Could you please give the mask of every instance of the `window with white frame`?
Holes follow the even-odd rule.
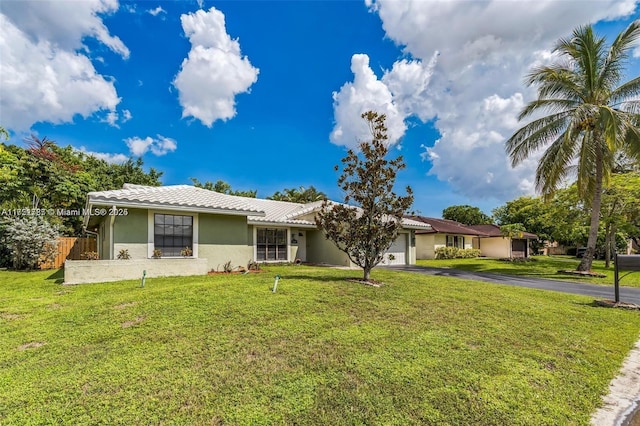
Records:
[[[193,217],[184,215],[160,214],[156,213],[154,216],[154,249],[160,250],[163,257],[181,256],[182,249],[188,248],[193,249]]]
[[[284,261],[288,260],[287,249],[287,229],[280,229],[258,228],[256,231],[256,261]]]

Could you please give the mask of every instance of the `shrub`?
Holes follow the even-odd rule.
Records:
[[[226,273],[231,273],[233,270],[232,264],[230,260],[225,263],[224,263],[223,267],[223,271]]]
[[[193,250],[189,247],[185,247],[185,248],[181,250],[181,256],[186,257],[191,257],[193,254]]]
[[[159,249],[154,249],[152,256],[152,258],[157,259],[161,258],[162,256],[162,251]]]
[[[462,249],[460,250],[459,251],[459,258],[474,258],[479,257],[481,253],[479,249]]]
[[[443,259],[466,258],[474,258],[480,256],[480,249],[462,249],[455,247],[440,247],[435,250],[435,259]]]
[[[261,267],[259,263],[255,261],[251,260],[250,260],[247,265],[247,269],[256,271],[261,270]]]
[[[130,259],[130,255],[128,251],[128,249],[121,249],[118,254],[117,257],[117,259],[122,260],[126,260]]]
[[[52,262],[57,254],[58,238],[58,230],[56,226],[52,225],[40,216],[25,216],[7,219],[4,225],[4,239],[9,250],[14,269],[37,269],[41,263]]]
[[[98,252],[92,251],[88,252],[81,253],[83,254],[80,256],[87,260],[99,260],[99,256]]]

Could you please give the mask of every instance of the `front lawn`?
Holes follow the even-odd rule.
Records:
[[[50,272],[23,273],[0,271],[0,425],[99,424],[324,424],[550,425],[565,424],[586,425],[634,342],[640,337],[640,313],[594,306],[589,297],[385,270],[374,270],[372,277],[385,283],[380,289],[345,281],[344,277],[359,276],[361,272],[301,266],[268,268],[263,274],[148,279],[144,289],[135,281],[63,287]],[[275,274],[282,276],[277,293],[271,292]]]
[[[605,278],[589,277],[584,277],[573,275],[558,274],[558,270],[575,270],[581,260],[570,256],[532,256],[533,262],[510,262],[486,258],[429,260],[418,260],[417,265],[441,268],[449,268],[472,271],[489,272],[510,275],[519,275],[535,277],[607,285],[613,286],[614,280],[614,272],[613,261],[610,268],[605,268],[603,260],[593,260],[592,271],[607,275]],[[620,286],[640,287],[640,273],[635,272],[620,280]]]

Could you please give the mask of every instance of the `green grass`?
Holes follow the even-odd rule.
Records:
[[[596,307],[588,297],[383,270],[373,272],[373,278],[386,282],[381,289],[344,281],[360,272],[302,266],[270,268],[263,274],[149,279],[144,289],[135,281],[65,287],[55,283],[59,276],[50,272],[23,273],[0,271],[0,425],[174,424],[178,425],[241,424],[289,424],[586,425],[640,332],[640,313]],[[271,290],[276,273],[282,276],[276,295]]]
[[[592,270],[607,276],[603,278],[591,277],[584,277],[573,275],[559,274],[558,270],[575,270],[581,260],[570,256],[533,256],[534,262],[508,262],[495,259],[484,258],[466,259],[431,260],[418,260],[417,264],[423,266],[458,269],[472,271],[489,272],[510,275],[518,275],[552,279],[614,286],[614,270],[612,262],[610,268],[605,268],[603,260],[594,260]],[[621,279],[620,286],[640,287],[640,272],[634,272]],[[627,273],[623,272],[621,276]]]

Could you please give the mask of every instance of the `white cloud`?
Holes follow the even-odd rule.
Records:
[[[153,16],[157,16],[162,13],[166,14],[166,11],[160,6],[159,6],[154,9],[147,10],[149,11],[147,12]]]
[[[428,95],[428,89],[432,74],[437,63],[439,52],[435,51],[426,66],[422,61],[405,59],[395,62],[391,70],[385,72],[382,81],[389,89],[393,95],[393,99],[398,105],[404,116],[417,115],[422,121],[426,121],[432,117],[434,113],[431,101]]]
[[[334,106],[335,126],[330,136],[331,142],[354,148],[360,142],[371,138],[370,132],[365,121],[361,118],[361,114],[369,110],[373,110],[387,115],[386,125],[388,129],[389,143],[392,144],[396,143],[406,130],[404,119],[393,100],[390,90],[383,82],[379,81],[369,66],[369,57],[364,54],[355,54],[352,58],[351,70],[354,74],[354,81],[344,84],[339,92],[333,92]]]
[[[93,37],[123,57],[128,58],[130,51],[119,38],[111,35],[99,15],[113,13],[118,10],[118,0],[92,0],[72,1],[42,0],[37,2],[31,1],[3,1],[2,13],[18,27],[29,39],[33,43],[44,40],[49,41],[54,47],[69,51],[73,51],[83,48],[82,39],[87,36]]]
[[[87,149],[83,145],[77,150],[87,155],[92,156],[98,159],[103,160],[111,164],[121,164],[127,161],[129,157],[124,154],[119,153],[113,154],[115,153],[103,153],[85,150]]]
[[[88,57],[75,51],[87,48],[82,45],[82,39],[87,36],[94,37],[125,58],[130,54],[119,38],[110,35],[98,14],[115,11],[118,6],[116,1],[98,1],[67,2],[51,1],[27,2],[10,1],[4,2],[0,16],[0,50],[2,54],[2,71],[0,75],[0,108],[2,112],[3,125],[15,131],[28,130],[34,123],[44,121],[55,123],[71,122],[77,113],[85,118],[100,110],[114,111],[120,101],[112,81],[97,73]]]
[[[108,111],[104,118],[100,121],[107,123],[112,127],[119,128],[119,123],[124,123],[128,121],[132,118],[131,112],[125,109],[124,111],[123,109],[121,115],[115,110]]]
[[[235,95],[242,93],[247,93],[252,84],[256,82],[259,70],[253,67],[246,56],[242,56],[238,40],[231,39],[226,31],[224,14],[212,7],[209,11],[200,10],[192,14],[181,15],[182,28],[193,45],[173,83],[178,90],[180,103],[183,109],[182,117],[193,117],[199,120],[210,128],[216,120],[227,120],[236,116]]]
[[[162,156],[177,149],[177,142],[173,139],[165,137],[161,135],[157,135],[157,138],[147,137],[143,139],[138,137],[134,137],[125,139],[125,142],[133,156],[139,157],[150,151],[157,156]]]
[[[414,74],[405,69],[403,75],[419,89],[414,92],[397,88],[402,86],[395,75],[382,78],[384,82],[400,96],[393,98],[405,116],[414,115],[425,121],[433,118],[441,136],[432,147],[426,148],[423,158],[431,162],[430,172],[443,181],[450,182],[453,189],[467,196],[478,198],[490,197],[502,201],[532,190],[536,163],[534,157],[513,170],[504,150],[504,142],[520,124],[516,116],[524,104],[533,98],[533,91],[523,86],[523,77],[533,63],[547,62],[552,56],[549,51],[560,37],[569,36],[573,28],[584,23],[626,17],[635,11],[637,1],[592,0],[586,8],[584,2],[544,0],[536,1],[513,1],[493,0],[481,2],[451,2],[367,0],[366,4],[379,16],[387,36],[406,50],[413,58],[432,61],[423,70],[428,77],[409,79],[409,75],[420,75],[416,66]],[[409,68],[404,64],[397,63],[393,69]],[[433,60],[439,51],[437,63]]]
[[[118,114],[114,109],[113,111],[109,111],[105,117],[102,121],[107,123],[111,126],[114,127],[118,127],[117,122],[118,118]]]

